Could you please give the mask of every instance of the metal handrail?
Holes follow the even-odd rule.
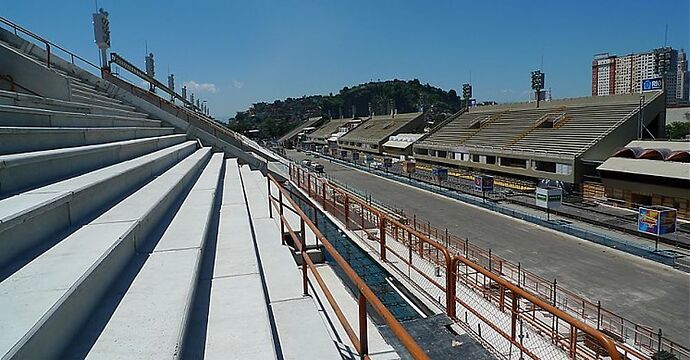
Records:
[[[356,273],[302,210],[278,181],[268,173],[267,180],[270,216],[273,217],[273,206],[280,212],[281,228],[287,227],[288,232],[300,251],[303,263],[302,270],[305,295],[308,290],[306,286],[307,277],[306,268],[310,269],[348,335],[357,350],[363,358],[369,358],[368,350],[367,321],[366,317],[368,304],[377,312],[414,359],[429,359],[428,355],[423,350],[367,285]],[[359,326],[360,334],[359,339],[340,309],[325,283],[321,277],[317,268],[306,253],[304,226],[308,226],[349,279],[353,282],[359,291],[358,305],[359,309]],[[300,239],[287,221],[283,214],[283,198],[287,198],[289,203],[300,218],[300,231],[302,235]],[[275,185],[279,192],[278,200],[271,193],[271,184]]]
[[[522,288],[472,261],[463,256],[456,256],[453,260],[455,264],[460,262],[476,271],[505,288],[509,290],[515,295],[527,300],[544,310],[550,313],[569,324],[574,328],[584,332],[598,341],[608,353],[612,360],[620,360],[620,355],[617,350],[615,342],[609,337],[603,334],[602,332],[579,320],[550,304],[526,291]]]
[[[486,279],[501,286],[511,294],[515,294],[515,299],[521,298],[551,314],[556,318],[571,325],[569,350],[572,357],[578,351],[576,341],[578,332],[587,334],[614,360],[620,359],[616,344],[609,336],[559,309],[499,275],[470,260],[464,256],[457,255],[452,258],[451,265],[442,264],[444,256],[437,259],[442,263],[438,265],[446,265],[447,284],[445,288],[447,302],[446,306],[447,314],[452,318],[457,319],[455,308],[456,301],[461,305],[468,306],[455,296],[456,266],[461,263],[486,277]],[[448,253],[447,248],[421,232],[403,223],[390,219],[389,215],[354,197],[349,197],[347,191],[342,189],[322,178],[312,177],[314,181],[310,179],[310,173],[297,166],[293,166],[290,170],[291,179],[296,180],[298,189],[304,186],[309,195],[314,194],[317,203],[321,193],[324,209],[326,205],[336,206],[336,194],[339,198],[339,205],[343,205],[345,224],[349,229],[349,224],[353,219],[351,214],[348,220],[348,214],[352,203],[356,203],[355,211],[359,208],[361,212],[369,211],[367,218],[382,229],[386,229],[386,223],[392,225],[390,229],[397,229],[412,235],[422,243],[427,243],[438,249],[441,248],[444,255]],[[393,250],[385,245],[385,231],[380,231],[379,236],[374,237],[381,245],[380,255],[382,260],[386,261],[385,249]],[[333,204],[330,199],[326,200],[327,186],[333,193]],[[504,334],[505,338],[520,347],[511,336]],[[419,251],[427,251],[421,245]],[[434,284],[442,290],[444,288],[439,284]],[[311,185],[316,185],[315,189],[311,189]],[[514,316],[518,316],[518,312],[513,312]]]
[[[100,70],[100,67],[68,50],[46,39],[23,27],[4,17],[0,16],[0,23],[3,23],[9,26],[14,30],[14,33],[16,36],[18,31],[33,38],[33,39],[43,43],[45,46],[47,55],[46,64],[49,69],[51,66],[51,47],[57,48],[70,56],[72,65],[76,64],[75,63],[75,58],[93,67],[98,70]]]
[[[551,281],[521,268],[520,263],[516,264],[502,258],[478,246],[445,231],[432,226],[427,221],[421,221],[416,215],[409,219],[410,223],[414,222],[413,228],[420,230],[431,238],[451,248],[453,243],[457,244],[461,253],[465,253],[467,246],[473,255],[473,261],[486,266],[488,257],[493,259],[494,264],[501,264],[504,271],[498,271],[502,275],[507,268],[514,275],[507,277],[534,295],[548,301],[547,297],[552,297],[552,291],[556,291],[561,296],[566,296],[566,304],[581,304],[582,308],[574,308],[570,305],[561,304],[557,307],[567,310],[578,318],[585,318],[586,314],[595,313],[598,320],[597,327],[600,321],[604,329],[603,323],[624,324],[624,329],[617,336],[634,338],[637,342],[646,339],[663,345],[663,349],[670,349],[675,354],[682,355],[681,359],[690,359],[690,350],[668,338],[652,330],[646,326],[640,325],[627,318],[603,308],[600,303],[594,303]],[[328,181],[351,193],[357,194],[359,190],[346,186],[334,179]],[[390,213],[389,206],[372,199],[371,203],[375,204],[377,210]],[[625,342],[620,346],[630,353],[637,353],[636,349]],[[641,347],[653,352],[654,350],[651,346]],[[516,280],[514,274],[516,270],[518,274]],[[625,335],[629,331],[634,335]],[[491,265],[491,259],[487,263]]]

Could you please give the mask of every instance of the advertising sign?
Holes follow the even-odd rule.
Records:
[[[416,169],[416,163],[413,161],[408,161],[410,160],[403,162],[403,171],[406,173],[410,174],[415,173]]]
[[[493,191],[494,183],[494,179],[492,176],[482,175],[477,175],[479,176],[475,176],[474,181],[476,190],[482,192],[491,192]]]
[[[384,158],[383,166],[386,168],[390,168],[392,165],[392,159],[390,158]]]
[[[341,158],[346,158],[347,156],[347,151],[345,150],[341,150],[340,154],[341,156]]]
[[[357,151],[353,152],[352,153],[352,158],[354,161],[358,161],[360,157],[360,156],[359,152],[355,152]]]
[[[642,82],[642,91],[648,91],[661,90],[662,88],[663,82],[662,78],[652,78],[650,79],[644,79]]]
[[[638,231],[654,235],[662,235],[672,233],[676,231],[676,225],[677,213],[676,209],[659,206],[652,206],[648,207],[640,207],[638,215]]]
[[[562,200],[562,189],[557,187],[537,187],[535,191],[535,195],[536,205],[542,208],[549,209],[555,209],[561,206]]]
[[[435,168],[433,169],[432,170],[432,174],[438,181],[442,181],[447,179],[448,175],[448,169],[444,168]]]

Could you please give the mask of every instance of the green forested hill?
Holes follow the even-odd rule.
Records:
[[[355,86],[351,88],[345,87],[336,94],[307,96],[299,98],[289,98],[271,103],[262,102],[254,104],[246,111],[240,112],[233,118],[229,119],[228,126],[235,131],[243,132],[253,129],[258,129],[260,138],[276,138],[286,133],[305,119],[316,116],[339,118],[341,114],[345,117],[352,117],[353,109],[356,116],[364,117],[369,115],[369,106],[374,114],[388,114],[393,107],[400,113],[419,111],[422,107],[427,112],[428,120],[433,121],[440,120],[460,109],[461,101],[455,90],[445,91],[427,84],[421,84],[417,79],[406,81],[396,79],[391,81],[371,82]]]

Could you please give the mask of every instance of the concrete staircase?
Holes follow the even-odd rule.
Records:
[[[69,98],[42,95],[39,87],[29,91],[0,90],[0,359],[52,359],[63,358],[150,359],[154,358],[319,359],[341,358],[337,347],[313,298],[302,296],[300,271],[289,248],[281,244],[279,224],[268,216],[266,180],[262,173],[211,147],[137,107],[124,103],[59,67],[50,68],[50,75],[67,80]],[[35,70],[40,62],[0,41],[2,51],[13,51],[14,60]]]

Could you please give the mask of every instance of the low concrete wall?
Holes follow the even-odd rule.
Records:
[[[44,65],[27,58],[15,50],[0,43],[0,75],[7,75],[11,76],[14,82],[27,89],[37,94],[62,100],[70,100],[70,93],[69,80],[44,66]]]

